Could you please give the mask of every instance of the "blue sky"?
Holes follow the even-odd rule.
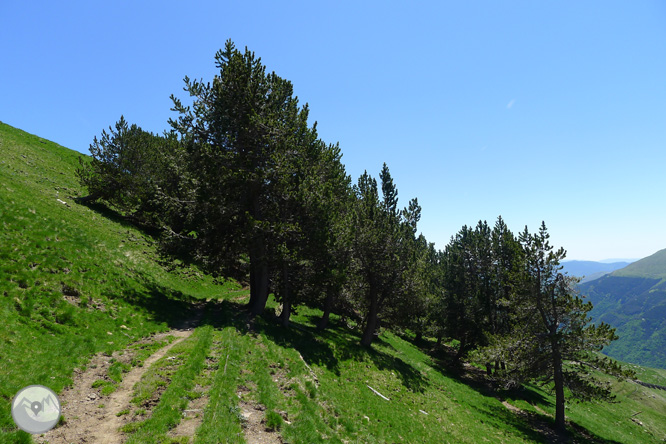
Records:
[[[167,129],[172,93],[184,99],[182,77],[210,79],[215,73],[214,54],[229,39],[256,52],[270,71],[292,81],[302,103],[309,103],[312,121],[317,121],[320,136],[327,142],[340,142],[347,171],[355,179],[365,170],[376,176],[386,161],[398,187],[402,205],[417,196],[423,208],[420,230],[441,249],[460,228],[485,218],[491,225],[500,214],[515,233],[526,225],[534,232],[545,219],[553,243],[568,250],[568,259],[641,258],[666,247],[666,3],[657,1],[584,1],[551,2],[529,1],[419,2],[221,2],[116,1],[112,2],[3,2],[0,8],[0,40],[3,44],[0,71],[0,120],[84,153],[94,137],[124,114],[127,120],[155,133]]]

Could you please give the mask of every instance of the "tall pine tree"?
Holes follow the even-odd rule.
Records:
[[[290,230],[292,205],[301,171],[306,162],[307,153],[317,141],[315,129],[307,126],[308,108],[299,106],[290,82],[266,70],[260,59],[247,49],[242,53],[229,41],[215,56],[219,74],[209,83],[185,79],[185,89],[193,99],[192,106],[186,106],[178,99],[172,96],[174,108],[181,115],[170,123],[181,135],[190,155],[191,167],[197,174],[196,204],[192,208],[191,224],[186,230],[196,232],[198,255],[214,266],[226,265],[229,259],[241,260],[244,255],[248,258],[251,294],[249,308],[254,315],[263,312],[269,293],[271,269],[279,263],[288,265],[287,250],[279,250],[277,245],[290,243],[284,233]],[[281,204],[288,205],[288,209],[280,209]]]
[[[538,233],[532,234],[525,228],[520,237],[524,258],[522,265],[520,286],[511,294],[512,324],[509,332],[495,336],[489,346],[482,350],[479,355],[489,360],[507,361],[507,368],[504,378],[509,382],[518,383],[530,380],[552,385],[556,398],[556,428],[565,431],[565,386],[573,398],[585,400],[592,399],[612,399],[609,385],[594,377],[594,372],[602,371],[620,377],[627,376],[626,372],[608,359],[600,357],[598,352],[616,338],[615,330],[605,323],[592,324],[588,315],[592,305],[583,301],[574,288],[576,280],[561,273],[561,262],[566,254],[562,248],[555,250],[550,244],[546,226],[542,223]]]

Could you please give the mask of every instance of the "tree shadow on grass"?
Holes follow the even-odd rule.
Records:
[[[577,438],[575,442],[587,442],[595,444],[621,444],[621,441],[610,440],[602,438],[583,427],[574,422],[567,421],[567,426],[570,432]]]
[[[233,327],[243,334],[262,334],[279,346],[297,350],[307,364],[323,367],[337,376],[341,375],[341,363],[347,360],[372,362],[377,369],[394,371],[404,387],[412,391],[422,393],[428,388],[429,382],[417,369],[400,358],[375,348],[366,348],[359,345],[359,335],[338,323],[331,324],[327,330],[319,331],[313,327],[294,321],[289,329],[280,326],[274,314],[269,311],[266,315],[255,318],[251,317],[243,304],[230,300],[214,300],[205,302],[163,287],[155,283],[146,283],[147,292],[123,298],[150,312],[156,321],[166,322],[171,328],[179,328],[184,319],[200,315],[199,325],[210,325],[216,328]],[[616,441],[603,439],[575,423],[569,423],[570,435],[562,437],[555,433],[552,417],[534,413],[512,411],[495,401],[505,396],[513,400],[520,399],[532,404],[547,406],[551,402],[535,391],[527,389],[499,392],[488,384],[481,369],[460,368],[445,359],[435,360],[433,369],[474,389],[489,399],[480,406],[474,405],[468,406],[484,415],[484,421],[496,422],[497,429],[513,431],[523,438],[537,442],[563,443],[568,442],[588,442],[598,444],[620,444]],[[392,346],[378,338],[376,342],[386,347]]]
[[[485,403],[480,405],[469,405],[470,408],[480,413],[485,419],[484,421],[490,423],[495,429],[502,430],[507,429],[515,434],[519,434],[521,438],[540,443],[546,442],[551,443],[557,442],[557,435],[550,429],[541,431],[523,417],[509,410],[503,406],[494,404]]]
[[[511,389],[504,389],[499,386],[498,382],[488,378],[484,369],[472,366],[459,360],[454,349],[445,345],[437,345],[435,341],[424,339],[419,341],[403,333],[400,338],[418,348],[432,358],[433,368],[445,376],[456,380],[475,390],[484,396],[502,401],[507,398],[511,402],[518,400],[526,402],[538,408],[554,409],[554,403],[529,385]],[[523,411],[519,409],[511,410],[503,405],[494,404],[487,404],[482,408],[475,406],[470,406],[488,417],[499,420],[498,427],[505,428],[500,424],[510,424],[526,438],[539,442],[557,443],[581,442],[599,444],[621,444],[617,441],[605,439],[597,435],[574,422],[567,421],[568,432],[563,435],[556,434],[554,420],[550,415]]]
[[[377,369],[393,371],[407,390],[422,393],[427,389],[430,383],[422,373],[401,358],[376,347],[380,344],[382,349],[391,348],[391,344],[378,337],[373,348],[359,346],[360,336],[342,323],[332,322],[326,330],[318,331],[313,326],[294,321],[289,329],[280,326],[274,313],[270,309],[266,315],[255,318],[251,317],[243,304],[230,300],[214,300],[207,302],[189,296],[156,283],[148,276],[143,276],[143,291],[124,292],[122,299],[149,312],[155,321],[164,322],[171,328],[182,328],[183,320],[199,317],[198,325],[211,325],[217,328],[233,327],[241,333],[264,335],[278,346],[297,350],[307,364],[323,367],[337,376],[341,375],[341,365],[344,361],[371,362]],[[520,399],[534,405],[547,406],[550,402],[535,390],[499,391],[489,383],[482,369],[461,365],[454,359],[452,350],[428,348],[428,341],[421,349],[431,356],[433,369],[448,377],[463,383],[485,396],[496,400],[506,397],[512,400]],[[538,442],[568,442],[554,433],[552,417],[525,412],[517,413],[490,399],[481,406],[470,406],[488,418],[483,421],[498,421],[497,428],[514,430],[523,437]],[[616,444],[616,442],[603,439],[574,423],[570,423],[571,435],[578,441],[604,444]]]
[[[148,224],[131,216],[126,216],[100,201],[94,202],[83,202],[79,200],[78,204],[86,207],[100,216],[120,225],[124,229],[134,229],[138,230],[157,244],[155,261],[170,271],[179,266],[179,265],[184,267],[194,265],[205,271],[206,268],[203,263],[197,261],[185,251],[167,247],[159,242],[163,239],[164,233],[162,229],[153,225]],[[237,275],[237,270],[229,270],[229,275],[224,277],[234,277],[241,282],[242,276]],[[178,260],[182,264],[176,264]]]
[[[205,322],[218,328],[233,326],[243,333],[264,335],[277,345],[285,348],[296,349],[307,364],[323,367],[337,376],[341,375],[341,363],[348,360],[372,362],[378,370],[393,370],[407,389],[417,392],[423,392],[428,384],[419,371],[398,357],[389,354],[375,348],[367,348],[359,345],[360,336],[343,326],[332,322],[326,330],[320,332],[314,327],[293,321],[288,328],[281,327],[273,313],[269,309],[265,315],[252,319],[242,305],[229,300],[210,302],[209,310],[212,315],[205,317]],[[382,339],[377,339],[376,343],[382,343]]]
[[[622,444],[617,441],[602,438],[575,423],[569,422],[567,432],[562,434],[555,431],[554,419],[547,415],[540,414],[518,410],[513,411],[506,407],[499,405],[490,405],[486,404],[481,406],[475,405],[470,407],[485,416],[489,422],[499,429],[505,429],[507,425],[522,435],[523,438],[542,443],[551,443],[562,444],[575,442],[580,443],[603,444]]]
[[[427,381],[418,370],[398,357],[392,355],[373,347],[364,347],[359,344],[360,336],[343,326],[333,323],[325,331],[319,331],[314,328],[293,321],[291,326],[288,330],[269,321],[262,324],[263,332],[278,344],[296,349],[309,365],[313,364],[325,367],[336,375],[340,376],[340,363],[349,360],[353,360],[358,362],[369,361],[379,370],[393,370],[407,389],[417,392],[423,392],[428,385]],[[376,338],[375,345],[382,342],[381,338]]]
[[[170,328],[183,328],[184,321],[196,318],[198,313],[202,308],[204,302],[200,300],[186,295],[179,291],[164,287],[152,281],[144,279],[142,283],[143,290],[121,288],[119,291],[120,295],[114,294],[105,294],[106,297],[112,300],[120,299],[141,309],[148,313],[152,320],[159,323],[164,323]]]
[[[135,220],[125,216],[115,210],[100,202],[84,202],[77,200],[78,204],[86,207],[100,216],[118,224],[125,228],[139,229],[143,233],[154,239],[158,239],[161,233],[160,229],[140,224]]]

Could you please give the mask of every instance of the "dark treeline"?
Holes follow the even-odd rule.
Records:
[[[91,194],[82,200],[101,200],[134,222],[161,230],[163,251],[193,260],[213,273],[250,282],[248,309],[253,316],[263,312],[271,292],[281,305],[280,322],[288,327],[291,313],[299,305],[318,307],[324,312],[317,328],[326,329],[331,312],[353,320],[361,332],[361,344],[369,347],[381,327],[413,332],[417,341],[427,337],[454,342],[458,359],[472,359],[486,365],[487,373],[511,386],[528,380],[552,383],[556,394],[556,424],[564,428],[564,390],[581,399],[611,397],[608,387],[593,377],[593,369],[620,375],[624,372],[608,360],[599,358],[597,352],[617,337],[608,324],[592,325],[587,314],[593,307],[576,294],[573,279],[560,273],[565,251],[552,249],[544,223],[536,234],[525,230],[516,237],[500,217],[492,228],[484,221],[473,228],[464,226],[441,252],[416,232],[422,209],[414,198],[402,209],[398,203],[398,190],[385,163],[377,179],[366,172],[353,184],[341,161],[340,146],[325,143],[317,135],[316,125],[308,126],[308,105],[300,106],[290,82],[267,70],[250,50],[240,51],[230,42],[215,57],[219,74],[210,82],[184,79],[190,105],[172,95],[173,109],[177,115],[163,135],[152,134],[122,119],[91,144],[92,161],[81,161],[78,175]]]

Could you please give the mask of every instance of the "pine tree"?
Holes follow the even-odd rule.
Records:
[[[295,209],[294,201],[307,153],[317,142],[316,129],[308,127],[308,108],[299,106],[297,98],[293,96],[292,84],[273,73],[268,74],[260,59],[247,49],[242,53],[230,42],[214,56],[219,73],[210,84],[185,78],[185,90],[194,98],[192,106],[186,106],[172,95],[174,109],[181,114],[169,123],[180,133],[188,151],[191,170],[197,173],[196,201],[187,231],[197,233],[197,255],[215,268],[229,266],[229,262],[242,263],[243,256],[248,257],[251,295],[248,309],[254,314],[263,312],[269,293],[271,270],[282,265],[289,267],[290,236],[286,233],[294,228],[291,211]],[[280,209],[282,203],[289,208]]]
[[[413,290],[412,273],[412,251],[417,223],[420,217],[420,207],[414,198],[403,212],[398,209],[398,192],[389,171],[385,163],[380,174],[382,195],[380,200],[377,181],[366,172],[360,177],[355,188],[356,202],[352,216],[354,230],[352,246],[352,266],[354,277],[351,282],[354,292],[357,296],[358,311],[364,314],[364,327],[361,342],[363,346],[370,346],[382,319],[396,321],[396,317],[391,315],[391,309],[400,306],[402,300]]]
[[[443,314],[441,321],[444,332],[450,337],[459,341],[457,358],[462,358],[470,351],[485,343],[486,335],[490,328],[494,308],[493,299],[492,264],[490,230],[486,222],[479,221],[475,230],[465,226],[455,235],[445,249],[443,256],[444,277]]]
[[[512,312],[512,327],[510,332],[495,336],[490,345],[478,354],[488,360],[507,361],[508,367],[504,377],[507,382],[515,384],[531,380],[546,384],[552,383],[556,398],[556,427],[563,432],[565,428],[565,387],[569,389],[571,396],[581,400],[613,398],[608,384],[600,381],[593,375],[593,371],[602,371],[621,377],[628,376],[626,372],[606,358],[599,357],[598,352],[616,338],[615,330],[605,323],[591,324],[588,314],[593,305],[583,301],[574,288],[576,280],[561,273],[560,261],[567,255],[562,248],[555,250],[550,244],[546,227],[543,222],[537,234],[530,234],[526,228],[519,236],[524,256],[521,285],[511,296]]]
[[[312,150],[306,151],[300,166],[292,171],[301,173],[284,175],[283,181],[290,183],[283,190],[279,210],[282,215],[282,229],[279,236],[280,264],[277,268],[274,288],[276,299],[282,303],[281,319],[284,326],[288,325],[292,307],[301,303],[306,303],[312,306],[319,304],[322,298],[329,298],[327,316],[332,308],[333,300],[344,282],[348,248],[344,233],[341,229],[350,205],[351,191],[349,179],[340,160],[340,150],[338,145],[327,145],[321,142],[312,145]],[[294,156],[290,156],[290,162],[294,162]]]
[[[96,136],[90,146],[92,158],[90,162],[85,162],[80,158],[77,174],[82,185],[88,189],[89,195],[79,199],[80,202],[103,201],[112,208],[118,211],[126,218],[140,224],[153,228],[160,228],[167,222],[170,205],[169,198],[177,196],[186,176],[182,175],[179,166],[179,160],[182,153],[181,146],[174,133],[166,133],[162,136],[145,131],[135,124],[130,125],[122,115],[118,122],[107,131],[103,130],[99,140]]]

